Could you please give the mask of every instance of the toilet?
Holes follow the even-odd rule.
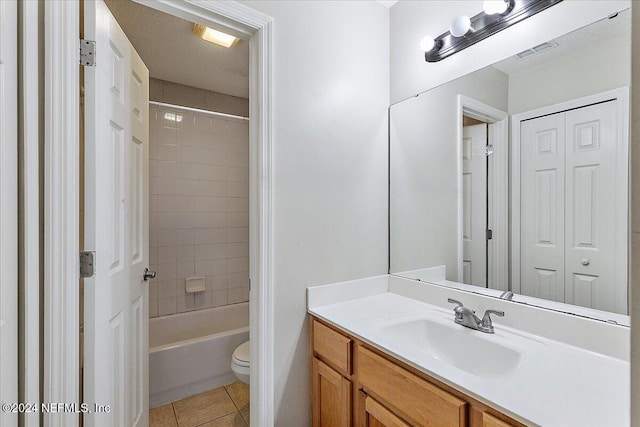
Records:
[[[246,341],[235,349],[232,356],[231,368],[234,373],[239,380],[244,383],[249,384],[250,376],[250,341]]]

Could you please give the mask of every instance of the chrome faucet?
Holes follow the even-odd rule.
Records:
[[[490,315],[494,314],[503,318],[505,312],[494,310],[486,310],[482,319],[478,318],[472,310],[466,307],[459,301],[449,298],[448,303],[458,304],[454,309],[455,317],[454,321],[458,324],[473,329],[486,333],[494,334],[494,327],[493,327]]]

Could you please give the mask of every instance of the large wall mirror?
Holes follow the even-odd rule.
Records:
[[[629,93],[631,78],[631,10],[625,10],[580,29],[398,103],[390,106],[390,274],[505,298],[522,302],[628,325]]]

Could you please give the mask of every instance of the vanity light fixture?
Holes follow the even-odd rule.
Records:
[[[434,38],[430,36],[426,36],[421,40],[420,44],[420,48],[423,52],[427,52],[430,51],[435,48],[436,43]]]
[[[426,37],[420,42],[420,46],[425,55],[425,61],[430,62],[438,62],[502,30],[552,6],[563,0],[485,0],[483,6],[483,11],[470,18],[466,15],[460,15],[453,20],[449,31],[433,39]]]
[[[483,3],[483,10],[485,14],[489,15],[498,14],[502,14],[506,12],[509,8],[511,4],[511,1],[499,0],[485,0]]]
[[[200,24],[194,24],[192,31],[202,39],[209,42],[228,48],[235,47],[239,41],[239,39],[233,36],[211,28],[205,26]]]
[[[471,29],[471,19],[466,15],[460,15],[454,18],[450,26],[450,33],[455,37],[461,37],[468,33]]]

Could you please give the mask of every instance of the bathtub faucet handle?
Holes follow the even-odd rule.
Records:
[[[144,282],[145,281],[147,281],[156,277],[156,273],[155,271],[151,271],[147,268],[145,268],[143,275]]]

